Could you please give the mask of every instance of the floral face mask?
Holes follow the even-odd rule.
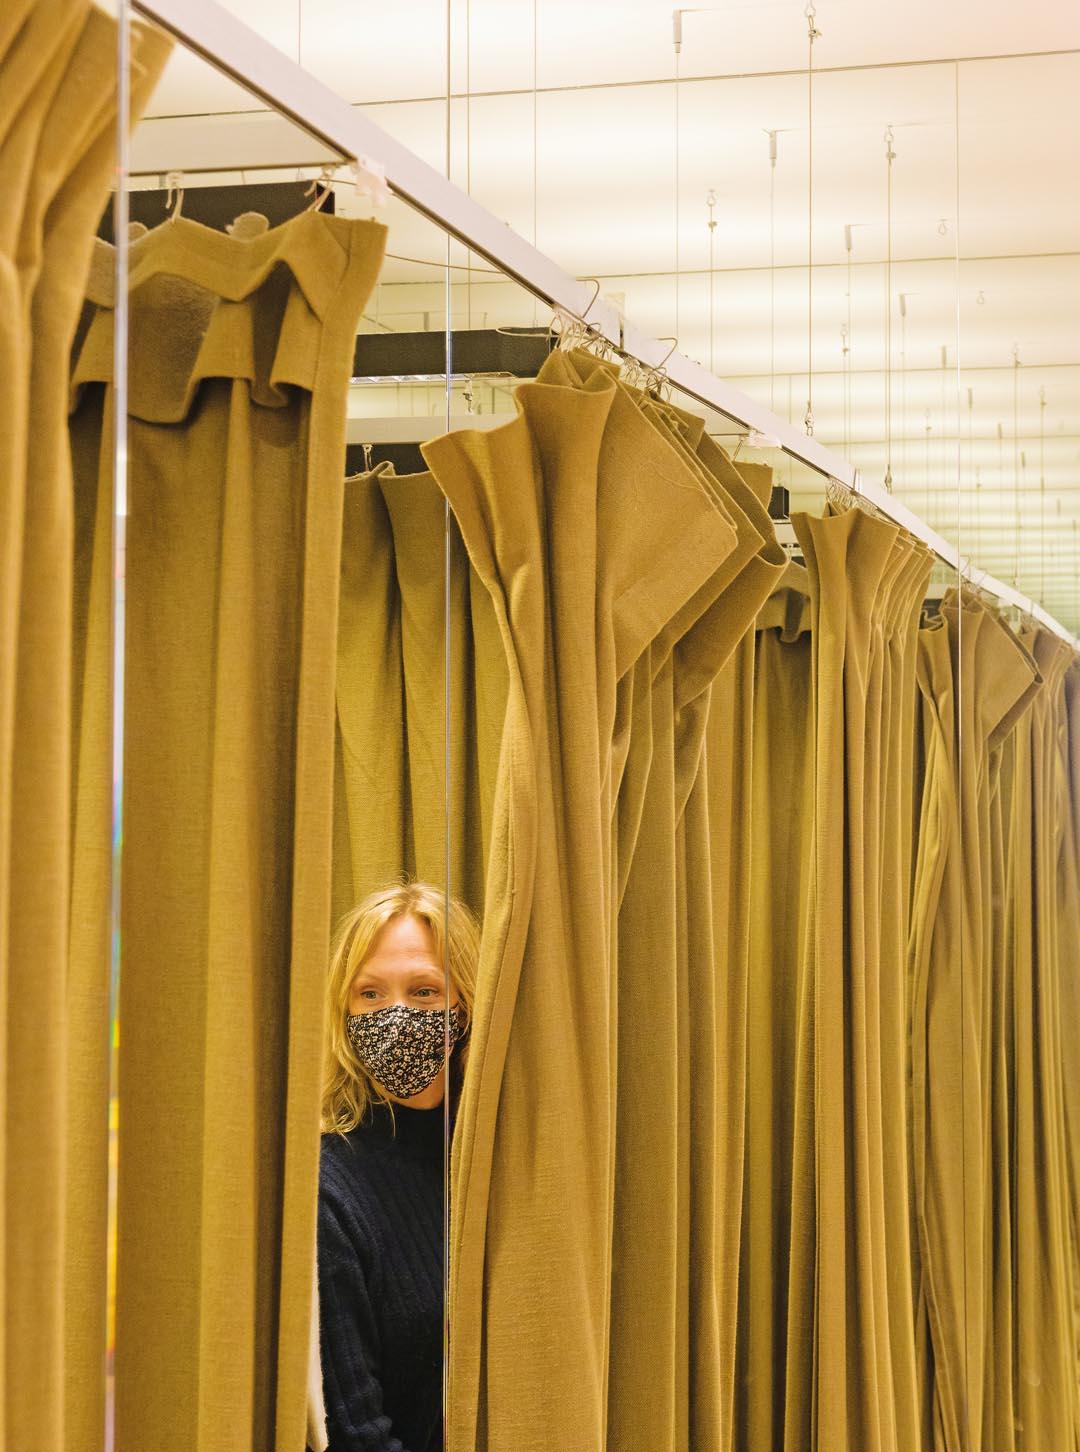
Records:
[[[395,1004],[373,1012],[346,1016],[346,1029],[351,1043],[361,1063],[381,1086],[401,1098],[411,1097],[421,1092],[433,1082],[443,1065],[446,1051],[444,1009],[425,1009]],[[450,1048],[454,1046],[464,1034],[464,1015],[460,1004],[450,1009]]]

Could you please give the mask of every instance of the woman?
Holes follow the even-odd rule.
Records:
[[[449,987],[451,1128],[466,1053],[479,945],[478,927],[463,904],[450,900],[448,941],[445,894],[427,884],[414,881],[377,890],[346,916],[338,929],[329,978],[318,1223],[320,1343],[329,1452],[442,1452],[444,1101],[447,1089],[445,1012]]]

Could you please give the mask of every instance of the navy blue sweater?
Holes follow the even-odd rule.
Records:
[[[442,1390],[444,1110],[395,1106],[396,1136],[386,1106],[375,1104],[370,1118],[345,1136],[330,1133],[322,1138],[318,1222],[318,1245],[321,1353],[330,1452],[443,1452]]]

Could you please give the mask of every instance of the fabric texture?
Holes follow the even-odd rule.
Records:
[[[106,14],[81,0],[14,0],[0,17],[0,180],[5,198],[0,228],[0,368],[5,402],[0,459],[0,982],[4,1007],[4,1201],[0,1245],[4,1318],[4,1393],[0,1440],[5,1446],[62,1445],[74,1449],[98,1446],[104,1419],[109,953],[100,930],[108,915],[109,820],[91,800],[98,787],[86,757],[107,748],[107,720],[82,716],[72,680],[84,663],[80,610],[85,581],[76,558],[76,506],[65,418],[68,366],[98,219],[106,204],[115,142],[116,26]],[[163,38],[135,25],[132,34],[132,119],[137,119],[168,51]],[[87,812],[101,835],[80,833]]]
[[[335,657],[346,391],[358,318],[381,265],[385,228],[311,213],[245,241],[177,217],[131,244],[130,355],[123,936],[116,1434],[118,1449],[303,1446],[317,1174],[323,999],[330,921]],[[111,297],[103,296],[82,342],[74,372],[74,408],[88,384],[108,387],[111,377]],[[162,1255],[161,1226],[169,1225],[168,1254]]]
[[[425,447],[425,455],[458,520],[473,568],[490,592],[510,670],[485,903],[485,926],[469,1066],[452,1156],[451,1356],[450,1445],[539,1446],[544,1437],[552,1365],[574,1365],[575,1394],[565,1400],[563,1439],[577,1447],[605,1447],[611,1316],[611,1229],[615,1191],[613,1070],[616,1047],[611,955],[614,929],[611,758],[617,683],[663,625],[697,591],[736,542],[734,531],[694,472],[657,430],[649,436],[649,452],[616,470],[606,464],[624,437],[606,428],[619,392],[615,379],[601,368],[579,385],[565,382],[563,359],[554,359],[534,384],[517,389],[517,419],[492,433],[451,435]],[[700,548],[687,560],[684,542],[693,536]],[[573,1218],[560,1214],[555,1201],[577,1207]]]
[[[938,623],[918,628],[932,557],[894,524],[855,507],[794,520],[806,565],[784,568],[762,508],[768,477],[733,468],[690,416],[622,388],[610,367],[576,354],[553,356],[510,430],[447,437],[425,450],[469,550],[469,592],[480,579],[494,602],[509,674],[497,789],[482,801],[453,777],[447,800],[479,807],[488,877],[474,1060],[452,1158],[450,1446],[468,1449],[527,1446],[543,1397],[526,1367],[562,1368],[593,1410],[571,1429],[572,1445],[891,1449],[1068,1444],[1075,1417],[1062,1368],[1078,1348],[1073,1297],[1076,1176],[1057,1014],[1078,1012],[1060,977],[1060,923],[1074,921],[1074,811],[1062,794],[1076,768],[1062,683],[1029,754],[1010,744],[1039,690],[1038,650],[980,607],[947,598]],[[716,542],[699,532],[676,591],[658,578],[640,631],[622,636],[617,605],[641,583],[631,567],[633,528],[676,479],[696,508],[709,502]],[[546,1063],[599,1093],[614,1127],[614,1182],[590,1184],[571,1144],[545,1144]],[[607,921],[607,983],[582,985],[574,920],[579,847],[609,823],[593,932]],[[574,1122],[597,1157],[609,1142],[592,1096]],[[539,1018],[542,999],[576,1004],[571,1037]],[[556,1180],[581,1215],[570,1233],[543,1195]],[[549,1281],[543,1321],[531,1314],[540,1281],[528,1246],[543,1246]],[[514,1361],[516,1402],[504,1382],[512,1340],[535,1351]],[[1049,1373],[1060,1392],[1051,1411],[1031,1390]],[[1042,1441],[1016,1437],[1023,1401]],[[560,530],[568,513],[579,549],[571,563]],[[597,648],[585,648],[590,580]],[[534,925],[538,909],[560,926],[550,940]],[[602,426],[576,407],[605,398]],[[596,750],[601,770],[570,790]],[[1019,1155],[1042,1168],[1015,1179]],[[1014,1077],[1030,1062],[1028,1100]],[[591,1333],[606,1316],[608,1349]]]

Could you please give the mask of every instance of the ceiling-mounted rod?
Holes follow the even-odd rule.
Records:
[[[948,565],[971,574],[981,588],[1022,609],[1080,648],[1069,632],[1032,601],[1000,582],[970,571],[953,546],[881,487],[860,479],[853,465],[682,354],[670,352],[668,345],[625,324],[614,308],[595,296],[594,288],[573,278],[424,161],[213,0],[132,0],[134,10],[155,22],[204,59],[348,161],[370,156],[383,167],[389,189],[545,302],[586,320],[625,353],[653,369],[662,365],[672,385],[779,446],[817,472],[863,494],[884,513],[930,546]]]

